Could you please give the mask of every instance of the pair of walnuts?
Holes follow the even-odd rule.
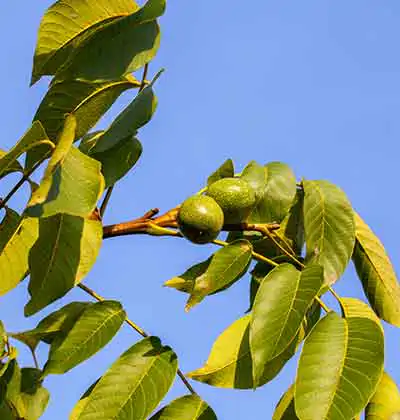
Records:
[[[177,218],[180,231],[190,241],[197,244],[205,244],[211,242],[217,238],[224,225],[244,223],[250,214],[256,202],[256,194],[247,181],[239,178],[228,177],[218,180],[210,185],[204,195],[195,195],[185,200],[180,207]]]

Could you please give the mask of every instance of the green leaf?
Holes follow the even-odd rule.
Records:
[[[263,280],[275,267],[266,263],[258,262],[255,266],[251,273],[250,291],[249,298],[250,302],[248,312],[250,312],[253,306],[256,295],[260,286]]]
[[[208,177],[207,184],[208,186],[217,181],[220,179],[230,177],[234,177],[234,165],[232,159],[227,159],[219,168]]]
[[[139,129],[148,123],[152,117],[157,107],[157,101],[151,84],[142,90],[132,101],[118,116],[112,123],[108,129],[98,138],[91,152],[102,152],[107,151],[120,143],[120,142],[128,139],[135,135]]]
[[[17,212],[6,206],[5,207],[5,214],[0,224],[0,251],[2,251],[10,240],[17,228],[21,221],[21,217]]]
[[[250,325],[250,315],[247,315],[237,320],[222,333],[214,343],[207,361],[204,366],[187,374],[190,378],[217,387],[225,388],[248,389],[256,388],[252,375],[252,359],[250,349],[249,335]],[[286,351],[281,354],[276,358],[265,364],[263,373],[259,382],[260,386],[270,381],[276,377],[289,359],[293,356],[299,343],[303,340],[305,332],[303,330],[299,335],[298,339],[293,341]]]
[[[43,147],[44,154],[46,154],[54,145],[49,139],[42,125],[39,121],[35,121],[30,128],[8,153],[0,155],[0,179],[9,173],[18,170],[23,171],[17,160],[22,154],[30,150],[39,146]]]
[[[85,308],[83,312],[75,324],[65,336],[52,342],[48,360],[44,369],[44,375],[52,374],[63,374],[89,358],[101,349],[116,335],[126,318],[126,314],[119,302],[113,301],[104,301],[96,303]]]
[[[182,292],[190,294],[193,290],[196,279],[203,275],[206,271],[209,266],[211,261],[211,257],[205,261],[198,263],[191,267],[182,274],[169,280],[164,283],[164,286],[168,287],[173,288]]]
[[[71,302],[60,309],[50,314],[38,323],[35,329],[17,333],[9,333],[10,336],[24,343],[33,351],[35,350],[40,341],[50,344],[57,338],[65,337],[86,308],[93,304],[86,302]]]
[[[217,417],[211,407],[197,395],[186,395],[173,401],[150,418],[150,420],[217,420]]]
[[[262,223],[279,222],[284,219],[291,206],[296,193],[296,179],[291,169],[286,164],[279,162],[272,162],[262,166],[253,161],[243,170],[241,177],[247,181],[255,190],[257,199],[256,204],[249,217],[247,222],[254,223]]]
[[[7,169],[2,172],[0,176],[0,180],[9,174],[17,172],[23,172],[23,169],[20,163],[16,160],[14,162],[8,165]],[[1,149],[0,150],[0,163],[7,154],[7,152]]]
[[[69,420],[77,420],[79,416],[88,402],[89,402],[89,397],[95,387],[99,381],[101,379],[99,379],[91,385],[85,392],[80,399],[73,409],[73,410],[70,415]]]
[[[171,386],[177,371],[177,359],[175,353],[168,347],[164,347],[156,337],[148,337],[131,347],[116,361],[96,385],[88,397],[88,401],[76,419],[81,420],[88,420],[101,418],[103,420],[145,420],[157,406]]]
[[[120,79],[102,83],[96,83],[88,81],[70,80],[53,83],[40,105],[34,118],[42,123],[49,137],[52,141],[56,142],[64,124],[66,114],[70,113],[74,115],[77,122],[77,126],[75,136],[75,140],[79,139],[87,133],[95,125],[121,94],[125,91],[139,86],[140,84],[132,75]],[[29,151],[27,155],[26,167],[31,168],[43,156],[46,151],[42,146]]]
[[[98,200],[104,189],[104,180],[100,171],[101,167],[100,163],[84,154],[74,147],[71,147],[74,138],[76,126],[76,119],[70,114],[65,122],[65,126],[59,141],[46,169],[42,180],[38,189],[33,193],[28,205],[26,212],[29,216],[38,217],[48,217],[60,213],[66,213],[72,215],[85,217],[92,213],[96,206]]]
[[[0,402],[0,418],[3,420],[18,420],[13,413],[11,409],[8,404],[4,401],[2,402]]]
[[[6,339],[7,337],[6,332],[3,324],[1,320],[0,323],[0,356],[4,353],[5,349]]]
[[[276,407],[275,411],[273,415],[272,420],[299,420],[296,414],[294,404],[294,385],[291,385],[288,390],[284,393]]]
[[[301,272],[290,264],[281,264],[267,275],[262,282],[256,296],[252,311],[250,326],[250,345],[253,358],[253,371],[254,381],[256,386],[262,376],[265,364],[285,351],[300,329],[303,320],[315,297],[318,293],[323,281],[323,269],[319,266],[309,266]]]
[[[93,153],[89,153],[89,156],[101,163],[101,169],[105,182],[105,189],[113,185],[119,180],[126,175],[137,162],[142,154],[142,146],[139,140],[133,137],[121,141],[115,146],[105,152]]]
[[[325,279],[325,283],[329,285],[333,284],[343,273],[348,264],[352,254],[355,242],[355,228],[353,211],[351,205],[343,191],[335,185],[327,181],[304,181],[303,184],[305,194],[304,201],[304,221],[306,245],[306,263],[316,263],[324,266]]]
[[[366,408],[366,420],[382,420],[391,419],[394,414],[400,415],[400,395],[398,387],[391,377],[384,371],[375,393],[370,400]]]
[[[306,340],[300,357],[295,388],[295,403],[296,411],[299,417],[311,420],[335,419],[351,419],[359,414],[373,394],[382,374],[384,354],[384,343],[382,327],[375,321],[373,312],[360,302],[356,310],[353,304],[347,310],[346,319],[340,318],[335,312],[330,312],[315,326]]]
[[[67,0],[62,2],[58,1],[51,6],[46,12],[40,25],[34,58],[34,62],[32,76],[32,84],[39,80],[42,75],[54,75],[58,69],[68,58],[77,41],[84,35],[111,21],[113,21],[130,14],[138,9],[138,5],[133,0],[114,0],[112,3],[107,0],[99,0],[95,2],[88,3],[77,0]],[[60,29],[55,31],[55,27]]]
[[[376,314],[387,322],[400,327],[400,287],[393,267],[383,245],[368,226],[357,213],[355,213],[356,231],[356,244],[354,249],[353,258],[357,273],[362,283],[366,295],[370,303]]]
[[[252,257],[252,246],[247,240],[238,240],[219,250],[211,257],[210,263],[205,272],[195,279],[190,297],[186,305],[185,310],[187,311],[200,302],[207,296],[231,285],[242,277],[246,272]]]
[[[29,291],[31,298],[25,308],[25,316],[31,315],[63,296],[72,288],[80,282],[91,269],[97,258],[102,242],[102,227],[101,222],[65,214],[56,214],[55,216],[39,219],[39,238],[32,248],[29,258],[30,275]]]
[[[149,0],[142,8],[131,14],[109,23],[100,27],[90,35],[74,45],[74,50],[65,65],[56,74],[56,79],[78,79],[100,81],[116,79],[128,73],[138,70],[153,59],[158,49],[160,41],[160,31],[156,19],[164,13],[165,7],[165,0]]]
[[[38,235],[38,219],[32,218],[23,218],[15,229],[14,229],[12,234],[8,234],[7,242],[3,247],[0,254],[0,271],[1,275],[0,284],[0,296],[5,294],[18,285],[25,277],[28,271],[28,256],[31,248],[37,239]]]

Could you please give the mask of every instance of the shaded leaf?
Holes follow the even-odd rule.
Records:
[[[241,177],[247,181],[256,192],[256,204],[248,218],[248,222],[253,223],[262,223],[279,222],[283,220],[291,206],[296,193],[296,179],[291,169],[286,164],[279,162],[271,162],[264,166],[259,165],[253,160],[243,171]]]
[[[355,228],[353,211],[351,205],[343,191],[335,185],[327,181],[304,181],[303,184],[305,194],[304,199],[304,222],[306,245],[306,263],[316,263],[324,266],[325,282],[329,285],[335,282],[343,273],[351,257],[353,251],[355,240]]]
[[[136,79],[129,75],[129,77],[125,77],[120,79],[102,83],[93,83],[89,81],[71,80],[53,83],[41,103],[35,115],[34,120],[39,120],[43,125],[49,137],[52,141],[56,142],[61,131],[67,114],[72,114],[76,117],[77,125],[75,135],[75,140],[79,139],[87,133],[95,125],[121,94],[125,91],[139,86],[140,84]],[[40,160],[46,151],[43,147],[38,147],[28,152],[26,162],[26,168],[30,168],[39,160]]]
[[[371,310],[369,316],[358,316],[364,314],[366,310],[362,305],[357,311],[352,310],[346,315],[346,319],[340,318],[336,313],[331,312],[318,322],[306,340],[300,357],[295,388],[295,401],[296,411],[300,418],[315,419],[351,419],[360,413],[374,392],[381,376],[383,366],[384,350],[383,332],[380,325],[372,319],[374,315]]]
[[[113,301],[102,301],[86,307],[81,315],[65,337],[57,339],[52,342],[48,360],[44,369],[44,374],[61,374],[66,372],[89,358],[105,346],[115,335],[122,325],[127,315],[119,302]]]
[[[205,272],[195,279],[190,297],[186,305],[185,310],[187,311],[200,302],[207,296],[226,287],[231,285],[242,277],[245,273],[251,261],[252,255],[252,246],[248,241],[242,240],[238,240],[219,250],[211,257],[210,263]]]
[[[4,211],[5,209],[5,214],[1,222],[0,227],[0,253],[10,240],[17,228],[21,221],[21,217],[17,212],[6,206],[5,205]]]
[[[299,420],[296,414],[294,404],[294,385],[291,385],[287,391],[283,395],[277,405],[273,415],[272,420]]]
[[[39,121],[35,121],[30,128],[14,146],[8,153],[0,155],[0,179],[7,174],[16,170],[23,171],[17,160],[22,154],[38,146],[43,146],[43,155],[49,152],[49,150],[53,147],[53,143],[49,139],[42,125]]]
[[[250,303],[249,307],[248,312],[252,309],[254,302],[255,298],[261,283],[268,273],[270,273],[275,267],[266,263],[258,262],[255,266],[251,273],[250,291],[249,300],[250,298]]]
[[[234,165],[232,159],[227,159],[218,169],[209,176],[207,180],[207,184],[208,186],[217,181],[220,179],[230,177],[234,177]]]
[[[76,126],[76,119],[70,114],[66,120],[64,128],[56,148],[49,162],[39,187],[32,195],[27,208],[26,213],[31,216],[38,217],[46,217],[54,215],[58,213],[64,213],[84,217],[92,213],[100,196],[104,189],[104,180],[100,171],[101,167],[100,163],[84,154],[74,147],[71,147],[74,138]]]
[[[124,419],[135,420],[145,420],[157,406],[171,386],[177,371],[177,357],[169,347],[162,346],[159,339],[155,337],[148,337],[133,346],[124,353],[111,367],[99,381],[89,395],[87,401],[76,420],[86,420],[100,418],[104,420],[120,420]]]
[[[384,371],[375,393],[370,400],[365,410],[366,416],[366,420],[384,420],[388,419],[390,420],[396,418],[390,416],[400,415],[400,395],[398,387],[392,378]]]
[[[19,224],[14,230],[12,234],[7,234],[8,238],[7,242],[3,247],[0,254],[0,296],[5,294],[18,285],[25,277],[28,271],[28,258],[29,252],[38,237],[38,219],[32,218],[22,218]]]
[[[25,308],[25,315],[28,316],[33,314],[63,296],[72,288],[82,280],[91,269],[97,258],[102,242],[102,227],[101,222],[65,214],[56,214],[55,216],[39,219],[39,238],[32,248],[29,258],[29,265],[31,274],[28,288],[31,298]]]
[[[65,1],[58,1],[48,8],[41,22],[39,30],[37,43],[34,58],[34,62],[32,76],[32,84],[36,82],[42,75],[51,75],[55,74],[59,67],[67,60],[77,41],[91,30],[95,29],[101,25],[130,14],[139,8],[133,0],[114,0],[112,3],[107,0],[99,0],[90,4],[76,0],[67,0]],[[61,29],[55,32],[55,28]]]
[[[388,256],[382,244],[372,231],[359,215],[355,213],[356,231],[356,244],[354,249],[353,258],[357,273],[362,283],[364,291],[373,309],[378,316],[393,325],[400,326],[400,287],[394,269]]]
[[[281,264],[269,273],[262,282],[256,296],[252,311],[250,325],[250,344],[253,360],[253,374],[256,386],[262,375],[265,364],[282,353],[296,337],[306,313],[320,289],[323,281],[323,269],[319,266],[310,266],[300,272],[292,264]]]
[[[97,140],[90,152],[95,153],[107,151],[117,145],[122,141],[125,141],[136,135],[138,129],[142,127],[148,123],[152,117],[157,107],[157,99],[154,94],[152,86],[151,84],[143,89],[121,113],[117,117],[110,126]]]
[[[60,309],[50,314],[38,323],[38,325],[34,329],[22,332],[8,334],[12,337],[24,343],[33,351],[35,350],[40,340],[50,345],[57,337],[59,339],[67,334],[81,315],[86,307],[92,305],[92,303],[86,302],[71,302]]]
[[[142,8],[131,14],[109,23],[100,27],[90,35],[74,45],[74,50],[61,70],[55,74],[57,79],[79,79],[96,81],[117,79],[123,75],[137,70],[153,59],[158,49],[160,40],[160,33],[156,18],[163,14],[165,9],[165,0],[149,0]]]
[[[0,180],[7,175],[11,173],[19,172],[23,172],[23,169],[21,165],[18,161],[19,160],[14,160],[13,163],[11,163],[7,165],[7,169],[3,170],[1,174],[0,175]],[[1,149],[0,150],[0,163],[7,154],[7,152]]]
[[[198,396],[196,395],[186,395],[173,401],[150,418],[150,420],[218,420],[214,412],[209,405]]]
[[[120,179],[125,176],[138,161],[142,153],[142,146],[139,140],[133,137],[121,141],[115,146],[104,152],[94,153],[89,153],[89,156],[101,163],[101,169],[105,182],[105,189],[115,184]]]

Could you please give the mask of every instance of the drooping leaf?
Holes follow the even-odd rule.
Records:
[[[96,303],[85,308],[83,312],[75,324],[65,336],[52,342],[48,360],[44,369],[44,374],[61,374],[66,372],[89,358],[105,346],[115,335],[122,325],[127,315],[119,302],[113,301],[104,301]]]
[[[21,222],[21,218],[19,214],[15,211],[9,207],[5,206],[4,211],[5,209],[5,214],[0,224],[0,252],[2,251],[9,241],[18,227],[19,223]]]
[[[306,418],[312,420],[331,419],[351,419],[359,414],[373,394],[380,379],[383,367],[384,349],[383,332],[372,311],[364,304],[348,306],[345,320],[332,311],[317,323],[306,340],[300,357],[295,388],[295,407],[299,418]]]
[[[55,74],[59,67],[65,63],[76,43],[82,36],[104,24],[128,15],[132,13],[138,9],[138,5],[132,0],[115,0],[111,2],[107,0],[99,0],[90,4],[76,0],[68,0],[64,1],[58,1],[48,8],[42,20],[39,30],[37,43],[34,58],[34,62],[32,76],[32,84],[36,82],[42,75],[51,75]],[[55,31],[55,27],[60,29]]]
[[[71,145],[74,139],[76,124],[75,119],[72,114],[67,117],[63,131],[46,169],[42,180],[38,189],[33,193],[28,205],[26,212],[29,216],[38,217],[48,217],[60,213],[66,213],[72,215],[84,217],[92,213],[104,189],[104,180],[100,170],[101,166],[99,162],[87,156]]]
[[[207,296],[231,285],[242,277],[245,273],[251,261],[252,255],[252,246],[248,241],[242,240],[238,240],[219,250],[211,257],[210,263],[205,272],[195,279],[190,297],[186,305],[185,310],[187,311],[200,302]]]
[[[203,275],[206,271],[210,264],[212,258],[210,258],[205,261],[198,263],[191,267],[182,274],[171,279],[165,282],[164,286],[168,287],[173,288],[182,292],[190,294],[193,290],[196,279]]]
[[[34,218],[22,218],[22,219],[11,235],[8,235],[8,239],[6,244],[4,244],[0,254],[0,296],[5,294],[18,285],[25,277],[28,271],[28,258],[29,252],[38,237],[38,219]]]
[[[22,169],[17,160],[22,154],[33,148],[40,146],[42,146],[45,154],[53,147],[53,143],[49,139],[42,125],[39,121],[35,121],[29,129],[7,154],[0,154],[0,179],[9,173],[18,170],[22,170]]]
[[[217,181],[220,179],[228,177],[233,177],[234,175],[234,165],[232,159],[227,159],[218,169],[209,176],[207,180],[207,184],[208,186]]]
[[[22,332],[8,334],[12,337],[24,343],[33,351],[35,350],[40,340],[50,345],[57,337],[59,339],[66,336],[77,320],[82,314],[85,308],[93,304],[92,303],[86,302],[71,302],[60,309],[50,314],[38,323],[38,325],[34,329]]]
[[[279,222],[284,219],[292,203],[296,193],[296,179],[291,169],[286,164],[279,162],[271,162],[264,166],[262,166],[253,161],[243,170],[241,177],[247,181],[255,189],[257,199],[256,204],[249,217],[247,222],[254,223],[264,223]]]
[[[187,376],[195,380],[217,387],[225,388],[248,389],[256,388],[252,375],[252,358],[250,348],[249,336],[250,324],[250,314],[237,320],[226,329],[217,339],[214,343],[207,361],[204,366],[194,371],[190,372]],[[314,312],[310,312],[310,318],[305,321],[296,339],[292,341],[287,349],[276,358],[265,364],[263,373],[259,381],[258,386],[265,384],[275,378],[283,368],[286,363],[295,353],[298,347],[313,326],[313,320]]]
[[[119,180],[126,175],[137,162],[142,154],[142,146],[139,140],[134,137],[120,141],[118,144],[104,152],[94,153],[89,153],[89,156],[101,163],[101,169],[105,182],[105,189],[113,185]]]
[[[366,295],[370,303],[376,314],[387,322],[400,327],[400,287],[394,269],[388,256],[382,244],[372,231],[359,215],[355,213],[356,231],[356,244],[354,249],[353,258],[357,273],[362,283]]]
[[[294,385],[291,385],[287,391],[283,395],[277,405],[273,415],[272,420],[299,420],[296,414],[294,404]]]
[[[29,291],[31,298],[25,308],[26,317],[31,315],[63,296],[72,288],[81,281],[90,270],[97,258],[102,242],[102,227],[101,222],[65,214],[58,214],[54,216],[39,219],[39,238],[32,248],[29,258],[30,275]]]
[[[379,420],[394,419],[393,415],[400,415],[400,392],[394,380],[384,371],[375,393],[370,400],[365,410],[366,414],[366,420]]]
[[[150,420],[217,420],[217,417],[211,407],[197,395],[186,395],[173,401],[150,418]]]
[[[323,281],[323,269],[319,266],[310,266],[300,272],[292,264],[281,264],[267,275],[262,282],[256,296],[251,314],[250,329],[250,345],[253,358],[253,375],[256,386],[262,376],[265,364],[280,355],[296,337],[306,313],[320,289]]]
[[[155,112],[157,105],[157,99],[154,93],[152,85],[149,85],[144,88],[132,101],[118,116],[112,123],[108,129],[98,138],[91,152],[95,153],[107,151],[117,145],[122,141],[126,141],[136,134],[138,130],[149,122]]]
[[[164,13],[165,7],[165,0],[149,0],[142,8],[131,14],[109,23],[100,27],[90,35],[74,45],[74,50],[61,70],[55,74],[57,79],[79,79],[97,81],[112,80],[137,70],[153,59],[158,49],[160,41],[160,31],[156,19]]]
[[[177,359],[175,353],[168,347],[162,346],[159,339],[155,337],[148,337],[131,347],[118,359],[98,382],[88,397],[88,400],[75,420],[89,420],[101,418],[103,420],[145,420],[157,406],[171,386],[177,371]]]
[[[353,211],[351,205],[343,191],[335,185],[327,181],[304,181],[303,184],[305,194],[304,199],[304,222],[306,245],[306,263],[316,263],[324,266],[325,282],[329,285],[335,282],[343,273],[350,260],[353,250],[355,242],[355,228]]]
[[[72,114],[76,117],[77,125],[75,136],[75,140],[79,139],[87,133],[99,120],[121,94],[125,91],[139,86],[140,84],[136,79],[129,75],[120,79],[102,83],[93,83],[89,81],[69,80],[55,83],[51,85],[49,90],[39,106],[34,119],[42,123],[48,136],[53,142],[57,142],[65,120],[66,114]],[[26,167],[31,168],[44,154],[46,150],[42,147],[38,147],[28,152],[26,162]]]

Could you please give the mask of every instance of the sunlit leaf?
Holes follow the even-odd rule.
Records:
[[[150,418],[150,420],[218,420],[214,412],[209,405],[198,396],[196,395],[186,395],[173,401]]]
[[[43,146],[43,155],[50,151],[54,144],[49,139],[42,125],[39,121],[35,121],[30,128],[7,154],[0,153],[0,179],[9,173],[18,170],[22,170],[22,169],[17,160],[22,154],[30,150],[39,146]]]
[[[90,35],[74,45],[74,50],[61,70],[56,73],[56,78],[61,80],[72,79],[78,79],[100,81],[116,79],[126,74],[137,70],[153,59],[158,49],[160,41],[160,31],[156,19],[164,13],[165,7],[165,0],[149,0],[142,8],[131,14],[111,22],[100,27]]]
[[[233,177],[234,175],[234,165],[232,159],[227,159],[219,168],[208,177],[207,181],[207,185],[210,185],[220,179],[228,177]]]
[[[287,391],[283,395],[277,405],[273,415],[272,420],[299,420],[296,414],[294,404],[294,385],[291,385]]]
[[[97,28],[101,25],[128,15],[137,10],[139,6],[132,0],[99,0],[89,3],[78,0],[65,0],[56,2],[48,9],[43,17],[39,30],[37,43],[35,52],[32,79],[33,84],[43,75],[54,75],[58,69],[68,58],[77,40],[89,31]]]
[[[356,228],[356,243],[353,255],[353,259],[358,275],[361,280],[365,293],[372,307],[378,316],[393,325],[400,326],[400,287],[393,267],[384,247],[380,241],[358,214],[355,214]]]
[[[312,420],[331,419],[351,419],[359,414],[373,394],[380,379],[383,367],[384,349],[383,332],[372,311],[363,303],[356,304],[352,301],[346,304],[346,319],[342,318],[333,312],[328,313],[324,318],[320,320],[306,340],[300,357],[295,388],[295,406],[298,417]]]
[[[384,371],[375,393],[370,400],[366,408],[366,420],[390,420],[395,419],[394,415],[400,415],[400,392],[394,380]]]
[[[113,301],[102,301],[86,307],[76,323],[64,337],[57,339],[52,342],[48,360],[44,369],[44,374],[63,374],[84,361],[93,355],[105,346],[115,335],[122,325],[127,315],[119,302]]]
[[[177,359],[175,353],[168,347],[164,347],[156,337],[148,337],[131,347],[118,359],[98,382],[88,397],[88,400],[75,420],[89,420],[101,418],[103,420],[145,420],[157,406],[171,386],[177,371]]]
[[[323,269],[319,266],[310,266],[301,272],[290,264],[281,264],[267,275],[262,282],[256,296],[251,314],[250,329],[250,345],[253,358],[253,370],[254,380],[256,384],[262,376],[265,364],[285,351],[298,332],[308,309],[319,291],[323,281]]]
[[[58,213],[64,213],[84,217],[90,214],[96,206],[98,200],[104,189],[104,179],[100,172],[101,166],[99,162],[87,156],[71,145],[74,139],[76,124],[75,118],[70,114],[66,120],[64,128],[59,140],[57,146],[50,159],[39,187],[32,195],[27,208],[26,213],[31,216],[38,217],[46,217],[54,215]]]
[[[9,232],[7,242],[4,244],[0,254],[0,296],[5,294],[18,285],[25,277],[28,271],[28,258],[29,252],[38,237],[38,219],[34,218],[23,218],[11,234]]]
[[[39,225],[39,238],[32,248],[29,258],[30,275],[29,291],[31,298],[25,308],[25,315],[31,315],[63,296],[72,288],[81,281],[90,270],[97,258],[102,242],[102,226],[100,221],[62,214],[58,214],[48,218],[41,218]]]
[[[122,141],[127,140],[136,134],[138,129],[145,125],[149,122],[157,107],[157,99],[154,94],[152,86],[150,85],[142,90],[132,101],[118,116],[112,123],[108,129],[98,138],[94,146],[91,150],[92,153],[102,152],[107,151],[115,146]]]
[[[327,181],[304,181],[303,184],[305,194],[304,199],[304,222],[306,245],[306,263],[316,263],[324,266],[325,282],[330,285],[335,282],[343,273],[350,260],[353,250],[355,242],[355,228],[353,211],[351,205],[343,191],[335,185]]]
[[[248,222],[255,223],[262,223],[279,222],[283,220],[291,206],[296,193],[296,180],[292,170],[286,164],[279,162],[271,162],[264,166],[262,166],[253,161],[243,170],[241,177],[247,181],[252,186],[256,193],[257,202],[248,219]]]
[[[55,338],[65,337],[77,320],[82,314],[85,308],[93,304],[92,303],[86,302],[71,302],[60,309],[50,314],[38,323],[35,329],[16,333],[9,333],[10,336],[24,343],[33,350],[35,350],[40,341],[51,344]]]

